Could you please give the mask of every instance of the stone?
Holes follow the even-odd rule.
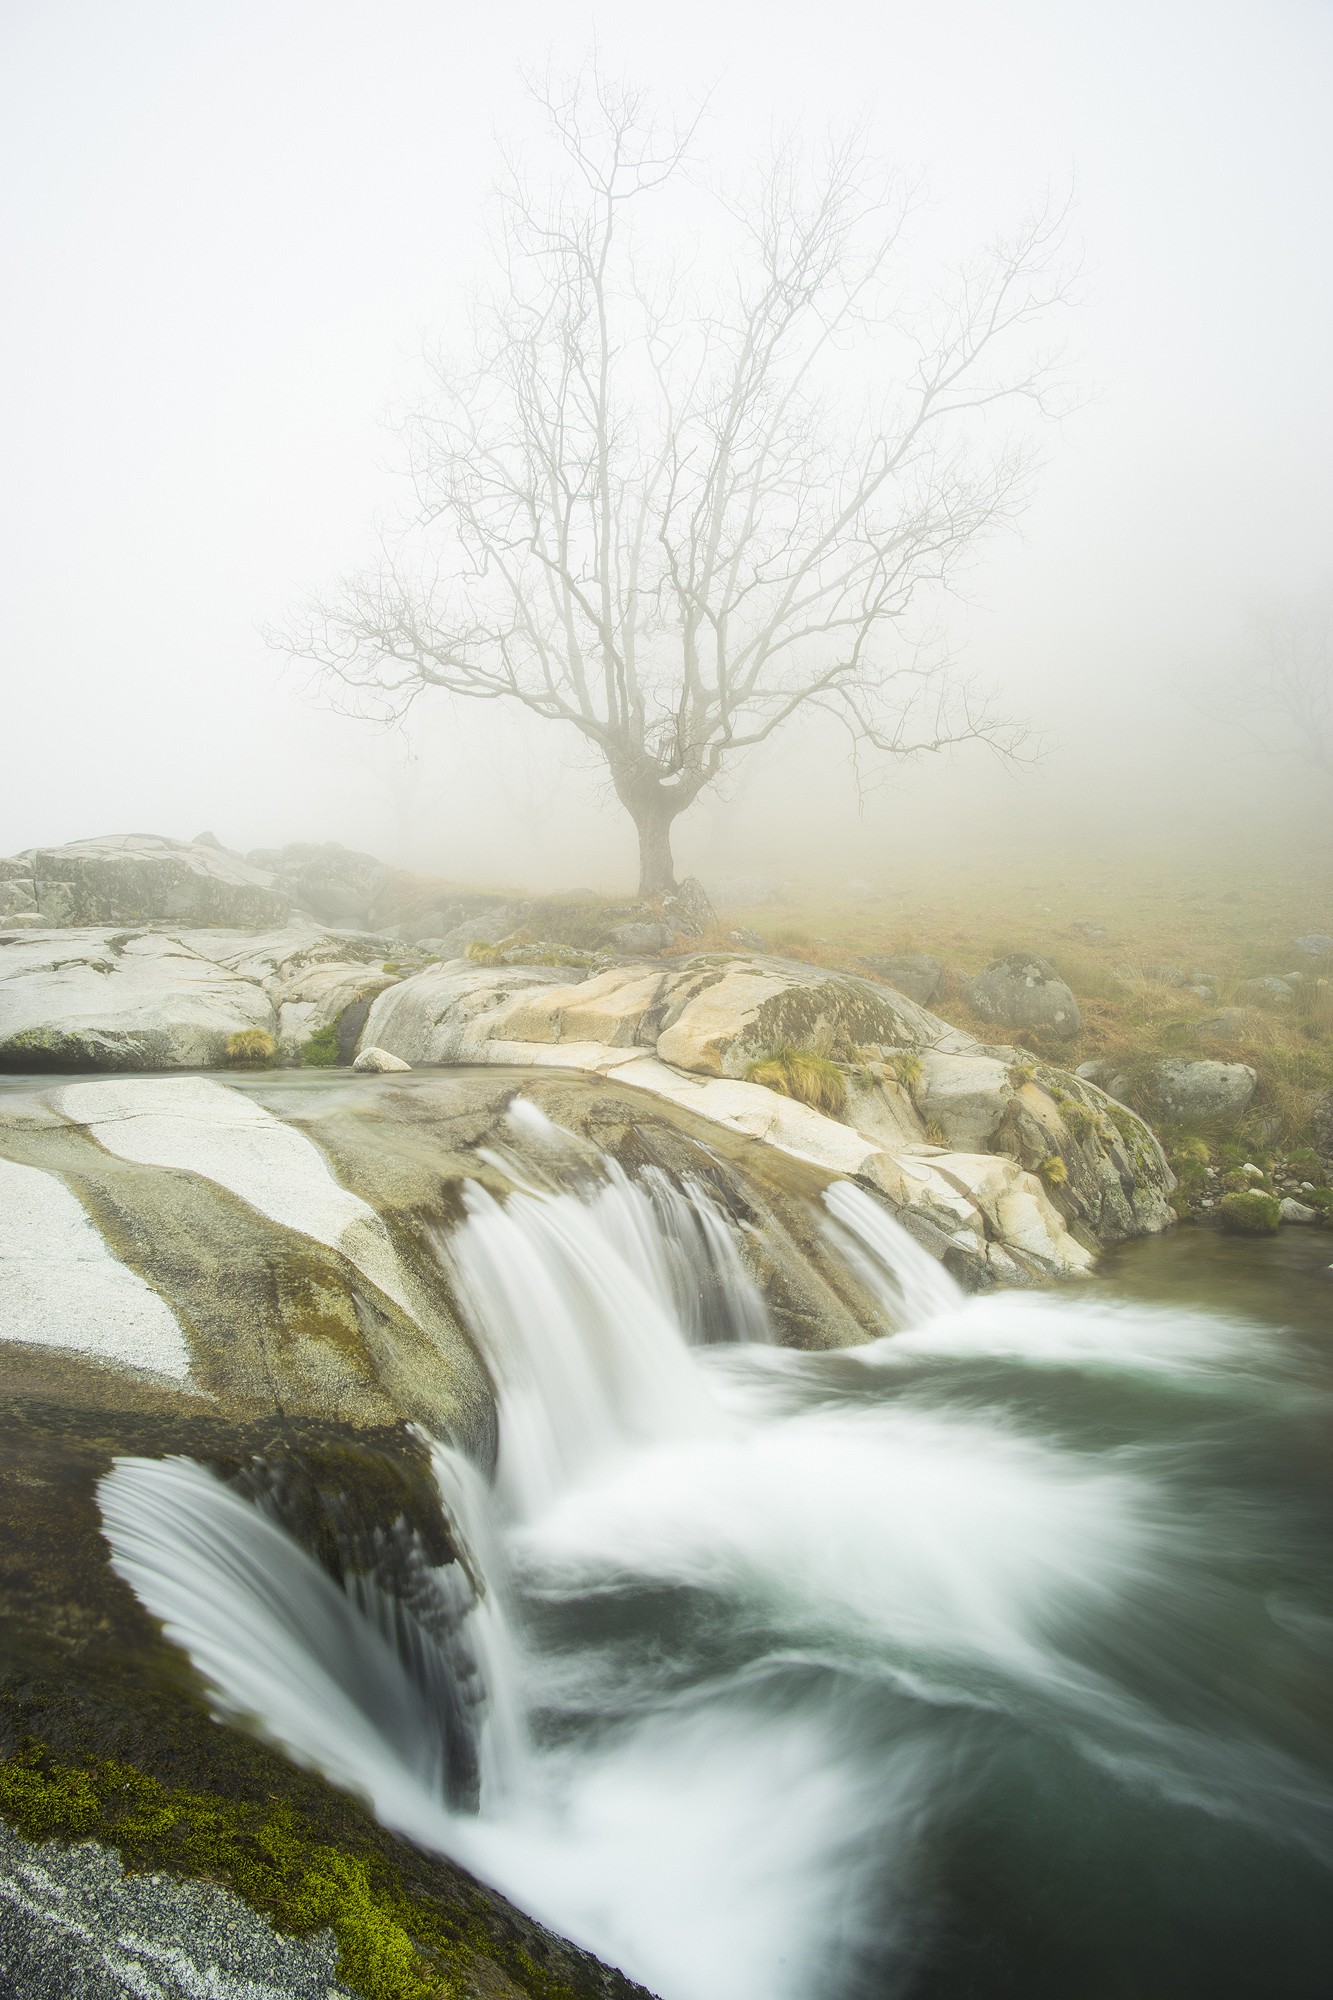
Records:
[[[1242,982],[1236,989],[1236,998],[1245,1004],[1271,1008],[1289,1006],[1294,998],[1291,985],[1283,978],[1273,975],[1263,975]]]
[[[950,1241],[961,1230],[1002,1246],[1032,1279],[1086,1268],[1085,1242],[1114,1242],[1167,1227],[1173,1177],[1150,1130],[1133,1113],[1068,1076],[1055,1097],[1033,1080],[1015,1088],[1016,1069],[996,1053],[884,985],[776,960],[710,954],[653,968],[620,964],[579,983],[555,983],[537,967],[450,965],[430,968],[386,990],[373,1003],[363,1038],[418,1065],[491,1063],[588,1071],[634,1087],[834,1171],[867,1178],[899,1208]],[[838,1120],[746,1079],[749,1063],[783,1045],[844,1049],[849,1108]],[[1065,1180],[1050,1194],[1037,1174],[1057,1156],[1066,1168]],[[1023,1232],[1027,1247],[994,1234],[1010,1228]],[[1066,1210],[1083,1234],[1050,1220]],[[926,1137],[927,1120],[944,1141],[942,1149]]]
[[[889,955],[865,955],[860,961],[871,973],[919,1004],[928,1008],[937,997],[943,981],[944,969],[942,962],[927,954],[902,953]]]
[[[1108,934],[1106,928],[1089,917],[1074,918],[1071,926],[1087,943],[1100,943],[1106,941]]]
[[[963,1152],[982,1152],[988,1150],[1003,1121],[1014,1093],[1006,1064],[986,1056],[956,1056],[927,1051],[921,1054],[921,1073],[914,1094],[924,1120],[939,1127],[950,1147]]]
[[[1317,1095],[1311,1109],[1310,1120],[1310,1131],[1314,1146],[1324,1156],[1333,1156],[1333,1088],[1327,1088]]]
[[[216,848],[144,834],[91,839],[52,849],[34,849],[15,859],[23,863],[37,905],[55,926],[158,922],[249,928],[285,923],[290,899],[271,874]]]
[[[249,863],[272,872],[287,889],[294,903],[323,922],[369,924],[389,882],[391,872],[376,857],[332,843],[293,843],[279,849],[256,849],[247,856]]]
[[[291,1057],[311,1033],[371,998],[388,981],[370,946],[356,939],[307,925],[266,933],[182,929],[25,929],[0,940],[0,1070],[209,1068],[222,1065],[229,1037],[243,1030],[261,1030]]]
[[[1195,1033],[1202,1037],[1210,1036],[1225,1041],[1235,1041],[1243,1038],[1259,1025],[1260,1017],[1253,1009],[1239,1006],[1221,1008],[1211,1014],[1201,1017],[1195,1025]]]
[[[609,933],[609,942],[620,952],[632,955],[656,955],[668,949],[675,943],[677,934],[667,925],[654,923],[627,923],[617,927]]]
[[[230,1035],[256,1028],[276,1038],[275,1011],[262,985],[209,958],[182,934],[45,930],[22,933],[0,948],[0,1069],[143,1069],[220,1066]]]
[[[1045,959],[1029,954],[1010,954],[971,980],[965,992],[969,1004],[982,1018],[1012,1028],[1042,1029],[1060,1039],[1074,1039],[1081,1031],[1081,1017],[1073,993]]]
[[[1296,948],[1308,956],[1318,958],[1333,955],[1333,935],[1317,933],[1312,933],[1295,938],[1293,942]]]
[[[510,936],[516,927],[514,918],[505,906],[498,910],[466,918],[445,934],[433,940],[440,957],[465,957],[469,943],[498,944]]]
[[[1145,967],[1143,977],[1154,983],[1176,989],[1188,987],[1191,981],[1191,975],[1183,968],[1169,964],[1158,964]]]
[[[1256,1071],[1249,1065],[1208,1060],[1164,1059],[1154,1065],[1145,1092],[1157,1109],[1172,1119],[1183,1121],[1237,1118],[1248,1106],[1256,1088]]]
[[[1291,1196],[1282,1199],[1279,1204],[1279,1216],[1281,1221],[1288,1224],[1309,1225],[1316,1223],[1319,1219],[1319,1210]]]
[[[660,901],[664,916],[680,934],[691,937],[700,937],[717,928],[718,919],[710,899],[696,877],[686,877],[675,891],[664,896]]]
[[[373,1045],[362,1050],[355,1058],[351,1066],[356,1072],[380,1074],[407,1072],[411,1070],[411,1064],[383,1049]]]
[[[745,949],[762,952],[765,948],[765,941],[761,935],[747,928],[739,928],[728,933],[729,941]]]

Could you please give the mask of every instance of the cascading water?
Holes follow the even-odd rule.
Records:
[[[338,1585],[259,1508],[185,1461],[122,1461],[103,1483],[104,1515],[117,1566],[206,1678],[217,1706],[370,1800],[385,1822],[458,1859],[670,2000],[823,2000],[1023,1994],[1027,2000],[1325,1992],[1333,1837],[1333,1614],[1321,1537],[1332,1383],[1325,1358],[1245,1325],[1066,1294],[970,1298],[857,1187],[829,1190],[826,1231],[898,1332],[856,1350],[798,1355],[776,1350],[726,1212],[703,1186],[613,1168],[571,1180],[536,1160],[524,1189],[501,1201],[472,1186],[463,1221],[441,1246],[497,1383],[502,1446],[495,1489],[443,1445],[432,1449],[462,1559],[436,1590],[448,1616],[404,1618],[351,1576]],[[515,1136],[549,1153],[560,1137],[536,1126]],[[450,1668],[443,1678],[422,1663],[432,1643]]]

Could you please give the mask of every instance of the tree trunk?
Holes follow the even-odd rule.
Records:
[[[675,813],[665,812],[655,801],[654,806],[632,811],[638,835],[640,860],[639,897],[654,901],[677,890],[671,847],[671,829]]]

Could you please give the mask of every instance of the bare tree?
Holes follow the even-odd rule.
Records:
[[[1063,212],[1048,206],[911,312],[896,255],[915,190],[873,171],[857,139],[831,144],[813,161],[795,143],[779,148],[751,201],[717,201],[726,259],[645,257],[638,217],[704,201],[691,167],[696,128],[662,133],[643,94],[594,75],[538,91],[561,166],[543,190],[512,168],[496,211],[493,288],[475,303],[466,359],[430,354],[428,396],[403,424],[418,511],[410,529],[382,546],[380,564],[310,611],[281,643],[319,668],[362,713],[399,713],[428,688],[471,699],[513,702],[578,732],[599,756],[639,835],[641,894],[659,895],[674,887],[671,827],[727,763],[811,710],[834,716],[860,744],[900,757],[976,739],[1010,755],[1024,732],[913,640],[907,617],[926,586],[950,586],[980,537],[1012,518],[1027,496],[1035,457],[1001,410],[1047,410],[1053,358],[1033,353],[1029,329],[1064,297]]]
[[[1255,615],[1250,621],[1243,665],[1228,681],[1212,680],[1206,695],[1208,709],[1249,737],[1266,755],[1287,757],[1333,779],[1333,592],[1326,591],[1302,605]]]

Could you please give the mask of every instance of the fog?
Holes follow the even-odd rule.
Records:
[[[836,733],[802,719],[681,824],[679,861],[705,875],[826,865],[865,874],[896,853],[1231,838],[1328,832],[1327,780],[1246,747],[1208,693],[1240,663],[1252,610],[1303,602],[1333,578],[1330,385],[1333,13],[1326,4],[1008,5],[778,4],[458,7],[415,0],[224,0],[210,7],[9,3],[0,24],[0,151],[3,155],[3,734],[0,852],[112,831],[214,832],[235,848],[331,838],[459,877],[618,887],[634,875],[634,834],[574,737],[479,704],[423,703],[406,729],[382,731],[328,712],[262,633],[367,553],[376,519],[402,504],[389,414],[416,383],[422,337],[453,318],[480,256],[482,200],[497,168],[497,135],[531,131],[519,65],[600,58],[685,108],[711,92],[700,149],[725,169],[762,151],[775,127],[865,118],[875,150],[927,175],[931,199],[912,251],[924,264],[971,248],[1048,187],[1073,183],[1083,271],[1066,364],[1083,406],[1060,426],[1022,531],[995,542],[947,619],[957,658],[1042,732],[1041,764],[1009,772],[975,748],[898,771],[865,762],[861,791]]]

